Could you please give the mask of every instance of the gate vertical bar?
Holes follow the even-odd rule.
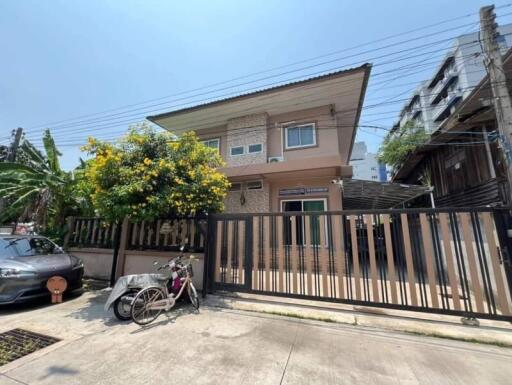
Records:
[[[497,290],[497,297],[498,307],[504,315],[511,315],[510,311],[502,275],[501,265],[504,261],[500,261],[498,254],[498,249],[494,235],[493,229],[494,225],[489,213],[483,213],[484,227],[487,242],[490,254],[491,263]]]
[[[509,210],[501,209],[494,209],[493,214],[494,220],[499,242],[501,246],[502,261],[504,265],[505,270],[505,274],[507,279],[509,294],[512,298],[512,260],[511,258],[512,242],[511,238],[508,237],[508,231],[507,231],[510,227],[510,223],[511,219]]]
[[[207,225],[205,239],[204,256],[203,279],[202,297],[205,298],[207,294],[207,292],[212,290],[213,274],[212,266],[215,264],[210,260],[215,257],[215,227],[215,222],[214,217],[210,215],[207,220]],[[160,220],[157,225],[157,239],[159,238],[160,224]]]
[[[247,216],[245,220],[245,259],[244,263],[245,267],[245,276],[244,285],[247,290],[252,289],[252,282],[253,260],[253,244],[254,240],[253,233],[253,219],[251,216]]]

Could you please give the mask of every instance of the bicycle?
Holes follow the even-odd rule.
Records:
[[[155,286],[150,286],[139,291],[133,300],[130,311],[131,320],[140,325],[146,325],[154,321],[160,315],[162,311],[166,312],[172,309],[186,290],[189,299],[193,307],[197,310],[199,309],[199,299],[195,288],[192,282],[193,272],[191,261],[195,258],[190,256],[188,263],[184,264],[182,261],[182,254],[157,269],[160,270],[167,268],[171,271],[171,276],[157,278],[163,285]]]

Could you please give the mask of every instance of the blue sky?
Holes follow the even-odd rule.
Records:
[[[478,28],[478,8],[488,2],[471,0],[460,1],[343,1],[339,0],[237,1],[116,1],[77,0],[69,1],[1,0],[0,8],[0,143],[6,143],[12,129],[19,126],[26,128],[28,138],[39,146],[43,127],[51,129],[63,153],[62,162],[67,170],[78,164],[79,146],[90,135],[109,139],[122,135],[129,123],[140,121],[145,115],[168,110],[173,106],[233,93],[330,69],[341,69],[371,61],[375,63],[360,124],[390,127],[415,83],[430,76],[449,44],[440,41]],[[336,54],[187,94],[180,93],[281,66],[332,52]],[[365,140],[372,151],[376,150],[385,130],[365,127],[358,132],[357,140]],[[379,42],[376,40],[456,17],[460,19]],[[497,9],[499,23],[512,22],[511,6]],[[97,113],[158,98],[160,100],[90,116]],[[406,44],[403,40],[419,38]],[[295,72],[280,76],[285,70]],[[395,51],[409,49],[400,55]],[[315,66],[308,69],[297,70],[306,66]],[[388,104],[372,107],[384,101]],[[429,43],[433,45],[416,48]]]

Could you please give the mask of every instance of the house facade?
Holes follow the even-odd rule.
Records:
[[[209,103],[148,117],[150,121],[178,135],[187,131],[194,131],[205,144],[218,150],[225,163],[221,170],[229,179],[232,184],[225,203],[227,213],[342,210],[341,190],[332,180],[353,176],[349,161],[371,66],[367,64],[360,67],[333,73]]]

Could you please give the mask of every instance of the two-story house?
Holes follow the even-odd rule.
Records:
[[[195,131],[204,144],[218,149],[226,164],[222,170],[230,180],[231,186],[225,204],[227,213],[254,212],[307,211],[340,210],[342,206],[340,186],[332,182],[338,178],[351,177],[352,171],[349,160],[371,68],[368,63],[360,67],[311,78],[229,98],[148,117],[150,121],[178,135],[187,131]]]

